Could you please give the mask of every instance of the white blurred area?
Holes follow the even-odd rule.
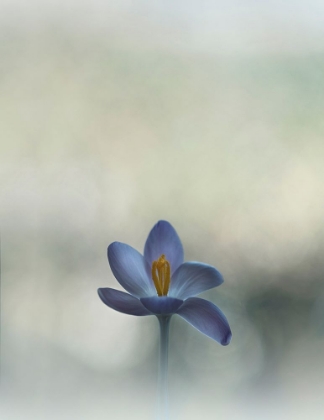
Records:
[[[110,37],[109,42],[134,48],[147,48],[202,52],[208,54],[215,52],[227,55],[245,53],[275,53],[279,51],[291,53],[302,53],[306,50],[321,52],[324,33],[324,18],[322,0],[289,0],[284,2],[277,0],[270,0],[266,2],[232,0],[228,1],[220,0],[193,0],[189,2],[182,0],[169,1],[127,0],[114,1],[94,0],[28,0],[0,0],[0,21],[5,25],[9,22],[14,22],[22,28],[26,25],[33,31],[38,32],[39,27],[45,28],[49,23],[62,24],[82,37],[87,35],[83,31]]]
[[[1,379],[0,418],[4,420],[99,419],[150,419],[154,418],[158,333],[155,317],[137,318],[120,314],[104,306],[97,296],[97,287],[119,287],[109,268],[105,252],[108,244],[118,239],[142,251],[149,229],[160,219],[170,220],[183,240],[186,260],[198,260],[214,265],[225,275],[224,285],[204,295],[222,308],[234,330],[231,346],[221,347],[174,316],[171,329],[170,380],[171,420],[210,418],[279,420],[322,419],[324,328],[323,242],[324,174],[323,160],[324,58],[323,7],[319,1],[261,2],[170,2],[36,1],[0,0],[0,158],[1,274]]]

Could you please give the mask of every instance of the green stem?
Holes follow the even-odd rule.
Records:
[[[168,354],[169,332],[169,328],[171,316],[158,316],[160,327],[160,345],[159,360],[158,383],[158,420],[168,420]]]

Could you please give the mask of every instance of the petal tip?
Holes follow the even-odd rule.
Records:
[[[117,241],[113,241],[115,242],[110,243],[108,247],[107,246],[107,251],[108,257],[109,255],[113,250],[113,248],[117,247],[115,246],[121,243]]]
[[[97,291],[99,297],[101,301],[105,304],[107,304],[106,301],[105,297],[104,290],[103,288],[98,288]]]
[[[116,242],[114,242],[110,244],[109,245],[107,248],[107,253],[108,261],[109,261],[111,254],[113,246]]]
[[[110,291],[110,288],[98,288],[97,291],[99,297],[105,304],[106,302],[106,295],[109,295]]]
[[[232,337],[232,333],[229,329],[229,331],[225,336],[221,342],[221,345],[226,346],[230,344]]]
[[[165,225],[167,225],[173,227],[170,222],[169,222],[165,220],[162,219],[158,221],[154,226],[155,227],[159,227]]]
[[[224,282],[224,278],[222,274],[217,270],[215,269],[217,273],[218,277],[217,282],[218,283],[214,286],[217,287],[223,284]]]

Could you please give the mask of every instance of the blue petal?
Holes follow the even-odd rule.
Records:
[[[177,312],[179,315],[201,332],[223,345],[228,345],[231,339],[232,335],[227,319],[218,307],[209,301],[199,298],[188,298]]]
[[[137,298],[124,292],[109,288],[99,288],[98,291],[99,296],[104,303],[111,308],[117,311],[127,314],[139,316],[152,315],[152,313],[147,310]]]
[[[115,242],[108,246],[108,259],[112,272],[123,288],[131,294],[137,297],[152,296],[156,291],[152,280],[148,277],[146,264],[144,257],[136,250],[128,245],[119,242]]]
[[[206,264],[195,262],[186,262],[179,267],[172,277],[168,296],[176,297],[181,299],[185,299],[222,284],[224,280],[221,274],[213,267]]]
[[[157,315],[163,314],[171,314],[176,312],[183,303],[183,301],[179,299],[173,298],[166,296],[154,296],[152,297],[142,298],[141,301],[144,306],[151,312]]]
[[[144,256],[150,267],[152,266],[152,262],[158,259],[163,253],[168,261],[169,261],[172,273],[183,263],[184,255],[182,244],[177,233],[170,223],[162,220],[155,225],[150,232],[145,245],[144,252]]]

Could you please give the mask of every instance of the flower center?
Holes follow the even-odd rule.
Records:
[[[170,262],[165,259],[165,255],[163,253],[158,260],[153,261],[152,266],[152,277],[158,296],[167,296],[170,284]]]

